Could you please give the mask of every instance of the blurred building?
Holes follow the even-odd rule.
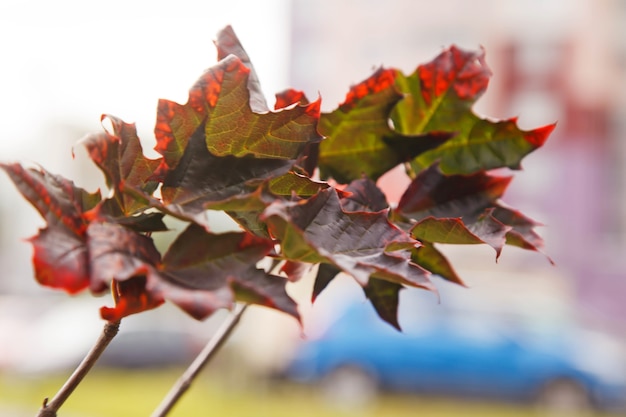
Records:
[[[557,128],[545,147],[525,159],[526,170],[518,173],[504,199],[508,203],[548,225],[539,231],[546,239],[546,251],[556,262],[558,268],[574,294],[577,304],[590,317],[625,328],[626,306],[621,301],[626,295],[626,263],[621,255],[626,247],[626,60],[626,2],[618,0],[478,1],[449,0],[434,2],[399,0],[387,2],[371,1],[294,0],[292,4],[292,85],[312,96],[320,92],[324,100],[323,109],[329,111],[342,101],[349,86],[369,76],[373,69],[381,65],[397,67],[408,73],[436,56],[443,48],[453,43],[468,50],[484,46],[493,75],[488,91],[474,109],[477,113],[496,118],[518,116],[521,128],[529,129],[558,121]],[[513,269],[535,275],[537,270],[530,266],[545,261],[541,256],[524,257],[523,261],[511,263]],[[504,249],[503,258],[521,256],[516,250]],[[502,265],[489,265],[495,271],[507,271]],[[530,288],[540,293],[544,287]]]

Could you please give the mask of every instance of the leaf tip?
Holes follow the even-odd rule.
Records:
[[[524,139],[534,147],[537,148],[541,147],[556,127],[556,123],[552,123],[529,131],[524,134]]]

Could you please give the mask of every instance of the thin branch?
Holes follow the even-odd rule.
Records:
[[[120,324],[120,320],[115,322],[107,322],[104,326],[102,333],[94,345],[73,373],[53,398],[50,402],[46,397],[36,417],[56,417],[59,409],[69,397],[94,365],[113,338],[117,335]]]
[[[235,328],[248,305],[244,304],[236,307],[234,311],[229,315],[222,325],[196,358],[170,390],[161,403],[150,417],[162,417],[166,416],[180,398],[189,388],[194,380],[205,366],[224,343]]]

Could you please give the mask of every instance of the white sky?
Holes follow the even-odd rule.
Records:
[[[104,2],[72,0],[2,0],[0,6],[0,160],[29,158],[29,150],[47,145],[52,153],[69,153],[46,140],[46,130],[51,125],[75,125],[98,131],[100,114],[109,113],[136,124],[142,139],[151,141],[158,97],[185,103],[188,89],[203,72],[216,61],[216,52],[212,42],[217,31],[228,24],[232,25],[252,59],[269,100],[278,91],[288,87],[289,13],[289,0],[243,1],[182,0],[172,1],[134,1],[108,0]]]

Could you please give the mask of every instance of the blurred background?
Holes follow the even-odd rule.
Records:
[[[517,338],[531,333],[532,347],[583,338],[590,346],[571,355],[588,359],[585,366],[574,360],[569,378],[582,386],[578,398],[604,389],[589,380],[611,367],[612,376],[598,376],[626,386],[626,365],[623,348],[626,334],[626,128],[626,3],[622,0],[440,0],[436,2],[417,0],[316,0],[138,2],[115,0],[99,3],[60,0],[55,2],[3,0],[0,6],[0,161],[36,162],[92,191],[105,184],[80,147],[72,148],[81,137],[100,128],[100,114],[107,113],[136,124],[146,155],[155,157],[153,131],[157,99],[164,98],[185,103],[189,86],[217,59],[212,40],[219,29],[231,23],[252,59],[268,99],[289,86],[304,91],[311,97],[321,94],[325,112],[336,108],[352,85],[366,78],[380,65],[399,68],[408,74],[452,43],[469,50],[484,47],[493,76],[487,91],[473,110],[487,118],[517,117],[524,130],[559,122],[546,146],[526,158],[503,200],[546,225],[538,230],[546,241],[545,253],[557,264],[553,267],[544,255],[506,247],[497,265],[494,252],[486,247],[444,248],[471,289],[446,289],[439,304],[432,294],[404,294],[401,324],[406,324],[406,340],[429,337],[422,324],[450,317],[440,328],[474,329],[472,322],[458,324],[458,317],[479,315],[491,330],[464,331],[472,336],[512,329],[511,317],[525,329],[503,336],[507,346],[530,346]],[[52,396],[68,372],[87,350],[102,327],[97,308],[111,300],[80,295],[76,300],[38,286],[32,277],[30,245],[24,241],[44,223],[3,174],[0,179],[0,415],[18,415],[25,406],[29,416],[44,396]],[[299,371],[303,352],[321,349],[318,342],[332,339],[355,305],[364,306],[360,289],[348,279],[338,279],[311,307],[310,278],[288,288],[299,301],[304,325],[260,307],[249,312],[224,353],[178,415],[200,415],[218,402],[226,415],[252,415],[240,405],[253,402],[256,415],[278,415],[296,410],[333,415],[335,408],[319,386],[329,385],[330,376]],[[68,402],[78,415],[127,415],[113,408],[117,397],[131,415],[147,415],[177,377],[173,370],[189,361],[219,324],[223,314],[199,324],[169,306],[127,320],[90,386],[84,388],[86,404]],[[412,386],[407,397],[376,396],[363,380],[382,385],[382,376],[371,370],[340,384],[356,387],[337,412],[359,415],[402,414],[420,406],[432,415],[455,415],[461,406],[467,415],[490,415],[528,415],[528,407],[502,405],[503,395],[489,396],[497,402],[450,403],[451,394],[474,399],[473,393],[446,393],[443,401]],[[141,367],[150,371],[131,373],[150,393],[136,411],[124,400],[121,380],[130,381],[126,369]],[[494,352],[484,367],[517,361],[513,350]],[[345,334],[379,334],[365,324],[354,323]],[[319,402],[303,407],[308,402],[309,381],[319,391]],[[377,398],[376,406],[360,407],[363,398]],[[103,400],[102,391],[117,386],[120,390]],[[397,176],[380,179],[382,187],[397,181]],[[216,227],[230,227],[220,217],[216,216]],[[438,340],[459,334],[430,335]],[[352,342],[343,340],[336,349],[344,349]],[[391,342],[383,350],[401,349]],[[603,368],[583,375],[584,368]],[[320,370],[324,354],[316,353]]]

